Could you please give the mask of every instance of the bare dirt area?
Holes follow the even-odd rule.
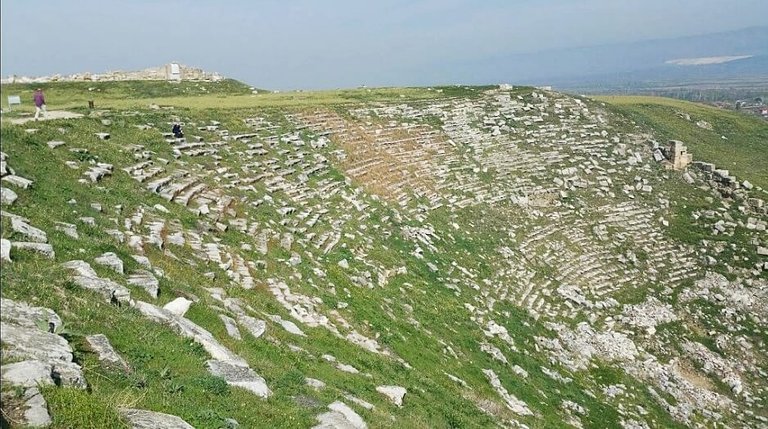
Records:
[[[84,115],[77,113],[66,111],[48,111],[46,116],[44,119],[42,116],[38,119],[44,122],[44,120],[67,119],[76,119],[84,117]],[[25,117],[23,118],[19,118],[9,119],[10,122],[14,124],[23,124],[31,121],[35,121],[34,117]]]

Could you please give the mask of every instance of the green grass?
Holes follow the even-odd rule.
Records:
[[[652,130],[664,140],[659,143],[665,144],[666,140],[673,139],[684,141],[695,161],[703,161],[713,163],[719,168],[727,169],[741,180],[747,180],[756,185],[768,190],[768,122],[756,117],[696,103],[666,98],[642,96],[599,96],[594,98],[610,105],[618,112],[625,115],[647,130]],[[712,125],[712,131],[695,125],[699,121],[705,121]],[[681,112],[690,115],[690,121],[680,115]]]
[[[88,392],[81,390],[69,388],[56,388],[50,387],[42,391],[48,403],[49,411],[53,418],[52,428],[58,429],[71,428],[129,428],[115,408],[116,397],[101,396],[95,392]]]
[[[150,99],[179,96],[192,97],[209,95],[222,96],[248,95],[252,92],[250,87],[238,81],[230,79],[225,79],[217,82],[202,82],[184,81],[180,82],[158,81],[113,81],[36,83],[22,84],[2,84],[2,93],[4,97],[10,95],[19,95],[22,99],[22,109],[31,105],[33,93],[38,88],[42,88],[46,96],[46,100],[51,107],[68,104],[76,104],[80,106],[87,106],[87,100],[93,100],[99,108],[101,100],[136,99]]]
[[[124,147],[128,142],[140,142],[160,156],[171,158],[170,150],[158,133],[138,130],[133,125],[147,122],[162,123],[170,119],[170,113],[145,111],[139,116],[121,117],[117,111],[109,116],[114,122],[106,128],[98,119],[39,122],[37,134],[28,134],[19,126],[2,127],[3,150],[10,154],[9,163],[20,175],[35,180],[32,189],[18,192],[20,197],[10,211],[34,219],[33,224],[47,231],[57,253],[57,261],[48,262],[30,253],[12,251],[13,263],[2,269],[3,296],[53,308],[65,318],[73,347],[94,393],[105,399],[101,402],[83,403],[88,394],[55,389],[45,392],[51,399],[57,427],[120,427],[106,419],[115,419],[114,406],[144,408],[178,415],[197,427],[223,427],[224,418],[234,418],[246,427],[309,427],[322,410],[297,407],[292,397],[303,394],[327,405],[346,391],[376,404],[379,411],[360,413],[376,428],[386,424],[385,412],[394,413],[401,427],[448,426],[448,421],[489,423],[490,419],[462,399],[455,399],[450,415],[433,415],[432,404],[443,398],[461,398],[451,383],[435,385],[422,394],[413,391],[407,411],[396,412],[373,387],[388,383],[412,386],[411,375],[397,364],[356,347],[320,329],[307,329],[311,339],[295,338],[271,324],[266,339],[252,340],[244,330],[242,343],[229,339],[215,312],[202,304],[193,306],[187,317],[210,330],[222,343],[247,359],[266,380],[276,395],[264,402],[241,390],[222,386],[220,381],[207,375],[203,365],[208,355],[197,345],[127,309],[116,311],[94,294],[82,290],[67,280],[67,273],[56,264],[71,259],[91,260],[105,251],[115,252],[125,263],[128,272],[139,267],[129,256],[134,253],[101,231],[111,226],[110,217],[127,217],[139,207],[162,204],[172,211],[169,217],[188,225],[197,225],[196,217],[185,209],[142,190],[141,186],[119,170],[98,185],[79,184],[83,169],[71,171],[63,162],[76,160],[86,166],[89,159],[112,163],[117,167],[135,162]],[[417,368],[435,368],[440,362],[436,354],[423,356],[411,347],[414,341],[439,347],[408,325],[394,323],[369,305],[379,300],[350,285],[346,276],[339,276],[334,282],[353,291],[354,297],[344,298],[361,311],[345,316],[357,327],[364,318],[375,330],[393,332],[380,341],[407,358]],[[213,265],[200,271],[165,258],[160,250],[147,248],[147,256],[167,274],[161,280],[160,305],[173,299],[176,291],[192,293],[209,301],[202,287],[225,286],[226,275]],[[84,335],[104,333],[135,370],[130,376],[122,376],[100,366],[84,344]],[[287,349],[287,344],[298,344],[316,356],[331,351],[341,361],[373,374],[374,380],[343,374],[326,361],[302,358]],[[234,118],[242,115],[242,111],[191,111],[173,111],[201,124],[212,116],[225,122],[230,131],[242,126]],[[257,288],[248,295],[233,289],[232,296],[241,296],[259,309],[290,318],[266,291]],[[77,224],[81,238],[76,241],[53,229],[56,220]],[[303,376],[314,376],[327,381],[330,388],[317,394],[303,385]],[[229,231],[221,237],[235,245],[248,237]],[[288,256],[281,250],[266,256],[270,267],[281,266],[273,259]],[[65,140],[68,145],[51,151],[44,142],[55,139]],[[218,271],[217,279],[212,285],[200,275],[205,270]],[[90,150],[88,160],[66,149],[79,146]],[[104,143],[92,134],[107,128],[113,137]],[[95,217],[98,227],[88,227],[77,220],[82,216]],[[191,257],[187,248],[170,248],[179,258]],[[92,264],[100,276],[115,277],[108,269]],[[99,202],[105,210],[101,215],[89,207],[91,202]],[[136,299],[151,300],[143,291],[133,290]],[[3,237],[15,238],[4,224]],[[402,343],[398,335],[407,334],[412,341]],[[270,271],[270,276],[281,276],[279,269]],[[390,256],[395,260],[403,258],[401,254]],[[93,420],[93,426],[83,422]]]
[[[156,158],[174,159],[172,149],[161,134],[177,116],[187,124],[186,132],[216,142],[218,134],[195,129],[214,120],[233,133],[249,131],[242,118],[260,116],[277,125],[275,135],[295,131],[285,115],[315,109],[346,111],[353,103],[423,103],[455,97],[474,98],[491,87],[382,88],[310,92],[250,94],[249,87],[227,80],[218,87],[207,83],[138,82],[45,84],[50,109],[71,109],[87,113],[86,100],[95,99],[98,112],[80,120],[35,122],[36,134],[3,121],[0,135],[9,164],[20,175],[35,181],[30,190],[18,190],[19,201],[3,209],[31,219],[34,226],[45,230],[58,256],[51,262],[31,253],[11,251],[13,263],[2,266],[2,296],[54,309],[66,322],[67,335],[91,388],[88,392],[55,387],[44,390],[56,428],[124,428],[116,409],[123,406],[171,413],[200,428],[221,428],[228,417],[249,428],[311,427],[329,403],[351,394],[375,405],[371,411],[352,405],[372,428],[433,428],[493,427],[499,418],[516,419],[532,428],[560,428],[564,418],[562,400],[576,401],[589,411],[582,421],[589,428],[619,428],[622,417],[600,391],[604,385],[622,383],[635,395],[631,401],[642,406],[659,428],[677,426],[641,383],[617,368],[599,364],[587,371],[572,372],[553,361],[534,339],[553,336],[552,330],[509,301],[498,301],[485,315],[507,328],[516,345],[516,351],[498,338],[487,338],[465,304],[481,305],[486,297],[466,282],[457,282],[458,293],[446,286],[461,267],[470,270],[477,284],[499,279],[499,247],[518,243],[506,233],[521,220],[522,209],[507,203],[474,205],[463,209],[439,208],[419,220],[395,221],[402,208],[362,195],[369,208],[365,214],[357,212],[339,195],[307,202],[329,210],[314,229],[294,231],[297,240],[311,232],[329,230],[332,221],[345,217],[343,232],[355,234],[355,239],[344,237],[328,255],[310,245],[299,249],[304,263],[293,269],[284,262],[291,256],[271,235],[268,254],[240,252],[251,260],[263,260],[267,268],[254,270],[255,288],[247,291],[232,285],[222,267],[201,260],[190,246],[145,247],[145,254],[163,273],[157,306],[188,293],[201,298],[185,316],[209,331],[225,346],[245,359],[265,379],[275,395],[264,401],[207,373],[204,366],[209,357],[201,346],[125,307],[117,309],[72,283],[60,263],[77,258],[90,262],[104,252],[115,252],[124,262],[128,273],[141,267],[130,257],[136,252],[103,231],[120,225],[141,207],[145,212],[145,222],[159,216],[198,233],[215,222],[147,191],[119,168],[137,163],[127,146],[139,143]],[[270,321],[264,336],[256,340],[241,328],[242,342],[229,338],[218,316],[222,311],[204,288],[221,287],[254,309],[253,316],[265,319],[269,313],[292,319],[266,287],[267,278],[284,279],[293,292],[323,299],[316,303],[324,314],[333,309],[356,329],[413,366],[409,370],[394,359],[365,351],[322,328],[302,327],[308,337],[296,337]],[[240,215],[248,213],[261,230],[281,222],[274,209],[291,201],[283,192],[268,193],[263,182],[255,182],[254,190],[231,188],[225,192],[236,199],[231,207]],[[686,195],[673,194],[674,181],[665,192],[691,200],[670,222],[669,237],[693,245],[706,236],[704,227],[685,224],[691,212],[705,206],[703,190]],[[219,156],[181,157],[185,170],[200,168],[202,180],[212,186],[222,186],[207,172],[223,166],[239,172],[242,142],[230,142]],[[102,366],[86,345],[85,335],[103,333],[133,369],[127,374]],[[481,369],[494,369],[507,389],[537,412],[535,417],[521,417],[508,414]],[[376,285],[377,270],[356,257],[363,246],[367,259],[386,269],[406,268],[406,273],[393,276],[384,287],[363,288],[350,280],[350,272],[370,272]],[[416,243],[403,237],[403,227],[429,224],[438,232],[434,250],[425,249],[425,260],[412,256]],[[490,342],[530,374],[526,380],[513,375],[508,368],[478,349],[478,343]],[[115,173],[96,185],[78,182],[91,161],[114,163]],[[408,390],[403,408],[396,408],[374,389],[381,384],[403,385]],[[232,229],[205,236],[236,249],[254,237]],[[327,353],[371,376],[342,373],[319,356]],[[57,221],[77,224],[81,237],[75,240],[54,229]],[[34,85],[2,86],[2,96],[19,93],[27,100]],[[621,301],[639,302],[657,290],[628,290]],[[553,279],[557,267],[532,263],[541,279]],[[305,376],[325,380],[327,388],[318,392],[303,384]],[[477,409],[477,401],[498,405],[501,415],[490,416]],[[343,171],[333,162],[322,179],[344,180]],[[124,283],[125,277],[92,263],[99,275]],[[542,366],[574,379],[565,384],[544,374]],[[318,276],[307,261],[310,256],[320,261],[326,276]],[[254,208],[248,202],[268,194],[276,201]],[[131,288],[134,299],[153,301],[142,289]],[[637,108],[653,119],[662,114],[644,104]],[[465,380],[471,388],[464,388],[449,379],[443,371]],[[45,142],[62,139],[67,145],[51,151]],[[14,239],[7,220],[3,219],[2,237]],[[421,122],[434,127],[442,125],[438,117],[426,117]],[[80,223],[82,216],[95,217],[96,228]],[[754,139],[763,136],[748,125],[744,135]],[[111,140],[99,141],[93,133],[109,131]],[[266,157],[286,159],[277,146]],[[171,212],[163,215],[151,207],[161,204]],[[492,184],[495,172],[490,171],[480,179]],[[336,265],[341,258],[350,262],[350,271]],[[96,201],[105,208],[102,214],[89,207]],[[27,104],[9,117],[31,112]],[[156,129],[140,130],[134,125],[155,124]],[[69,151],[76,147],[88,149],[86,156]],[[65,166],[66,161],[78,162],[78,171]],[[594,202],[577,194],[574,203]],[[670,120],[670,134],[682,126]],[[321,153],[331,159],[335,145]],[[459,360],[448,355],[447,346],[457,352]],[[174,109],[149,109],[150,103]],[[571,242],[569,252],[579,253],[579,247]],[[314,134],[305,128],[303,134],[308,140]],[[638,122],[640,113],[626,112]],[[426,265],[427,260],[437,267],[436,273]],[[214,281],[202,276],[214,271]],[[621,249],[635,247],[629,240]],[[262,139],[274,133],[261,131]]]
[[[226,80],[219,82],[188,82],[142,81],[108,82],[69,82],[38,84],[7,84],[0,86],[0,96],[17,95],[22,96],[22,105],[15,107],[11,113],[4,113],[4,118],[33,113],[32,94],[37,87],[43,87],[49,110],[70,110],[87,113],[88,100],[94,101],[96,109],[146,109],[150,103],[163,107],[202,109],[273,108],[289,107],[310,108],[314,106],[330,106],[371,101],[397,102],[461,96],[472,97],[481,95],[482,91],[493,87],[475,87],[457,86],[437,87],[433,89],[421,88],[371,88],[310,91],[272,92],[260,90],[255,94],[245,85],[233,80]]]

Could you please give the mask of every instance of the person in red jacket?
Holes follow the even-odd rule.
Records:
[[[47,118],[47,114],[45,98],[41,88],[38,88],[35,92],[33,97],[36,110],[34,118],[37,122],[40,112],[42,111],[44,120]]]

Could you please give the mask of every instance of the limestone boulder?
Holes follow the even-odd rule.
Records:
[[[220,320],[224,323],[227,334],[231,337],[237,340],[241,340],[242,339],[241,335],[237,326],[237,322],[232,318],[222,314],[219,315]]]
[[[55,259],[55,252],[53,248],[50,244],[45,243],[33,242],[12,242],[12,248],[13,248],[25,251],[29,251],[37,253],[49,259]]]
[[[316,417],[320,423],[311,429],[367,429],[367,425],[361,416],[344,403],[337,400],[328,406],[330,411],[322,414]]]
[[[128,371],[130,368],[127,363],[114,349],[106,336],[102,334],[88,335],[85,338],[90,347],[98,356],[99,361],[107,366]]]
[[[37,360],[27,360],[25,361],[3,365],[2,370],[2,384],[10,384],[14,386],[29,387],[35,387],[39,385],[51,385],[55,383],[51,375],[52,375],[53,366],[49,363]]]
[[[0,261],[5,262],[11,262],[10,252],[12,245],[9,240],[2,238],[4,239],[0,239]]]
[[[384,395],[393,403],[398,407],[402,407],[403,403],[403,399],[407,391],[405,388],[399,386],[385,385],[375,387],[378,392]]]
[[[262,336],[266,329],[266,322],[246,315],[240,315],[238,319],[239,324],[245,328],[254,338],[258,338]]]
[[[4,322],[0,322],[0,327],[2,330],[2,342],[6,349],[3,357],[29,359],[36,359],[47,362],[54,361],[71,362],[73,358],[72,351],[67,341],[61,336],[34,328],[24,327]]]
[[[266,398],[270,396],[272,392],[268,387],[265,380],[248,367],[215,360],[210,360],[205,364],[212,375],[224,378],[229,385],[242,388],[247,390],[262,398]]]
[[[0,317],[3,321],[24,327],[39,329],[39,325],[47,326],[48,323],[53,323],[55,328],[62,324],[60,317],[53,311],[47,308],[30,306],[26,303],[6,298],[0,299]]]
[[[124,274],[123,262],[115,253],[111,252],[107,252],[94,259],[96,263],[107,267],[119,274]]]
[[[159,281],[154,274],[146,270],[137,270],[130,275],[126,282],[130,285],[138,286],[144,289],[148,294],[154,298],[157,298],[159,293]]]
[[[63,267],[69,269],[74,272],[72,279],[74,283],[83,288],[95,291],[101,294],[108,302],[114,300],[123,303],[130,301],[130,291],[126,287],[115,282],[109,279],[98,277],[97,274],[87,262],[80,260],[74,260],[62,264]]]
[[[137,409],[123,408],[119,411],[128,422],[131,429],[193,429],[195,428],[179,417],[168,414]]]
[[[29,362],[25,364],[21,363],[9,368],[14,371],[8,376],[20,380],[33,378],[48,379],[41,374],[47,372],[49,378],[57,385],[72,387],[83,389],[88,387],[80,366],[73,362],[73,354],[70,346],[66,339],[50,331],[54,330],[61,324],[61,320],[52,310],[38,307],[32,307],[26,304],[7,299],[2,299],[2,319],[0,323],[1,339],[4,351],[3,358],[20,359],[28,361],[38,361],[43,364]],[[5,380],[6,370],[4,365],[3,374]]]
[[[213,359],[230,363],[242,366],[247,366],[247,363],[240,357],[219,343],[210,332],[191,321],[154,305],[141,301],[137,301],[134,305],[136,309],[149,318],[154,321],[168,325],[182,335],[192,339],[201,345],[209,354]]]
[[[25,391],[24,398],[26,409],[24,413],[25,426],[30,427],[46,427],[53,423],[47,408],[47,403],[37,387],[31,387]]]
[[[30,225],[20,218],[16,217],[11,217],[11,229],[15,232],[19,234],[24,235],[29,241],[39,243],[47,243],[47,236],[45,232],[41,230]]]
[[[17,200],[18,196],[14,191],[8,188],[2,187],[0,190],[0,204],[5,205],[11,205]]]
[[[166,304],[163,309],[172,313],[179,316],[183,316],[189,309],[193,301],[187,299],[183,297],[179,297]]]

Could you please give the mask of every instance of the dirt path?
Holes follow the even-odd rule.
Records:
[[[42,118],[42,114],[39,120],[69,119],[82,118],[84,115],[77,113],[66,111],[47,111],[47,118]],[[34,117],[27,117],[23,118],[17,118],[8,120],[13,124],[23,124],[30,121],[34,121]]]

